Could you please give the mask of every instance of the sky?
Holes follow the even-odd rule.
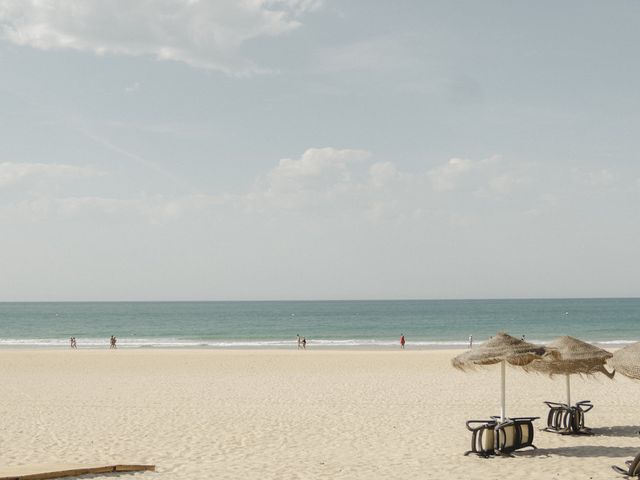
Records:
[[[0,0],[0,301],[238,300],[640,297],[640,1],[634,0],[525,1],[521,0],[110,0]]]

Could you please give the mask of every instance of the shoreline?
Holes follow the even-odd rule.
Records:
[[[383,344],[361,344],[357,345],[319,344],[309,341],[306,349],[298,349],[294,341],[287,345],[282,344],[270,345],[265,342],[258,342],[254,345],[242,341],[234,342],[221,342],[225,345],[192,344],[193,343],[179,344],[172,342],[164,345],[156,343],[142,344],[137,343],[131,344],[119,339],[117,350],[136,351],[229,351],[295,351],[302,350],[306,351],[367,352],[385,352],[402,351],[398,342]],[[58,340],[57,344],[38,344],[28,343],[24,344],[4,343],[0,342],[0,351],[61,351],[72,350],[67,341]],[[469,350],[469,346],[463,343],[445,342],[439,343],[435,342],[415,343],[407,342],[404,351],[464,351]],[[583,340],[604,349],[618,349],[637,342],[637,340],[599,341]],[[89,351],[112,350],[106,342],[83,345],[81,339],[79,339],[77,350]],[[547,345],[549,341],[530,340],[532,344]],[[474,341],[474,347],[481,345],[481,341]]]
[[[194,347],[170,348],[146,348],[130,347],[111,349],[107,347],[101,348],[81,348],[75,349],[59,347],[4,347],[0,348],[0,354],[9,353],[58,353],[89,352],[93,353],[106,352],[116,354],[120,352],[146,354],[153,355],[165,353],[169,354],[192,353],[233,354],[251,353],[258,354],[309,354],[313,355],[322,354],[396,354],[419,354],[434,353],[443,354],[449,352],[453,355],[466,351],[464,348],[428,348],[415,349],[407,348],[403,350],[399,348],[378,349],[366,348],[327,348],[317,349],[309,348],[305,349],[287,348],[202,348]]]

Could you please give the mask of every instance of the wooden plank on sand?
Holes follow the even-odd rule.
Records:
[[[23,475],[16,475],[0,477],[0,480],[42,480],[77,476],[91,474],[136,471],[155,471],[155,465],[127,465],[120,464],[115,465],[96,467],[78,468],[63,470],[47,472],[31,473]]]

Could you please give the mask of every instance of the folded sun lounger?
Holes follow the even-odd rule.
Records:
[[[495,455],[501,455],[510,456],[513,451],[528,447],[536,448],[533,444],[534,434],[533,421],[540,417],[526,417],[508,418],[501,422],[499,417],[491,417],[491,420],[471,420],[466,423],[467,428],[472,432],[471,449],[464,454],[468,455],[472,453],[485,458]]]
[[[593,404],[587,400],[578,402],[573,407],[566,404],[554,402],[544,402],[550,409],[547,418],[547,426],[544,430],[550,432],[562,434],[584,434],[588,435],[592,434],[591,429],[585,426],[585,414],[593,408]]]
[[[627,468],[626,470],[620,467],[616,466],[612,466],[613,470],[623,475],[631,477],[636,477],[640,476],[640,453],[638,453],[634,459],[626,462]]]
[[[494,420],[471,420],[466,422],[467,428],[472,432],[471,449],[463,454],[466,456],[472,453],[485,458],[495,454],[495,428],[498,423]]]
[[[535,445],[533,445],[534,433],[533,421],[540,417],[518,417],[516,418],[507,418],[504,422],[498,423],[495,429],[496,433],[496,440],[495,442],[497,454],[510,456],[511,452],[529,447],[536,449]]]

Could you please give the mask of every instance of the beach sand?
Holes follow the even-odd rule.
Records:
[[[0,471],[25,465],[143,463],[157,464],[157,473],[121,474],[118,478],[196,479],[213,478],[256,479],[440,479],[444,478],[595,479],[620,478],[609,468],[640,453],[640,383],[619,377],[612,381],[602,377],[572,379],[573,400],[591,399],[596,406],[587,416],[587,425],[596,428],[597,436],[570,437],[536,431],[537,451],[516,451],[516,458],[483,459],[462,454],[469,448],[470,434],[465,427],[466,419],[482,419],[499,412],[499,366],[466,373],[452,369],[450,360],[458,351],[307,351],[122,350],[112,351],[0,350],[0,416],[3,424],[0,439]],[[535,426],[543,428],[547,410],[543,400],[564,401],[564,378],[552,379],[507,368],[507,414],[511,416],[541,416]]]

